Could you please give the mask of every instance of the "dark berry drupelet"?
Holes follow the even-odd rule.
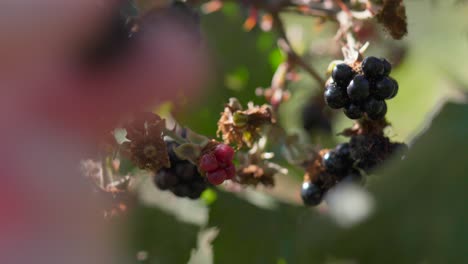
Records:
[[[391,73],[392,67],[390,63],[391,62],[388,62],[385,58],[381,58],[381,60],[383,64],[384,70],[383,74],[384,76],[388,76]]]
[[[349,101],[349,99],[344,89],[336,85],[335,83],[330,83],[326,88],[324,95],[325,102],[326,102],[328,106],[334,109],[338,109],[344,107]]]
[[[342,64],[337,64],[334,68],[332,72],[332,77],[335,82],[336,83],[341,86],[346,87],[353,78],[356,73],[354,71],[350,66],[344,63],[340,63]]]
[[[376,82],[374,89],[372,89],[372,95],[377,99],[383,100],[386,99],[390,99],[394,93],[395,91],[395,81],[394,81],[389,77],[385,77],[380,80],[381,81]]]
[[[344,112],[347,117],[351,119],[358,119],[362,117],[363,115],[363,113],[359,105],[351,103],[344,108]]]
[[[347,94],[351,101],[354,102],[359,102],[364,100],[369,96],[370,92],[370,86],[369,82],[364,75],[356,75],[350,83],[347,88]]]
[[[350,156],[349,144],[339,144],[335,149],[330,151],[324,155],[322,162],[327,172],[335,175],[339,177],[339,178],[343,177],[352,166],[353,162]]]
[[[399,88],[398,82],[395,79],[391,78],[389,78],[393,81],[394,89],[394,90],[391,96],[390,96],[386,99],[391,99],[395,97],[397,95]]]
[[[323,199],[324,191],[316,185],[310,182],[305,182],[302,184],[301,193],[301,197],[305,205],[314,206],[315,206],[321,203],[322,199]]]
[[[384,108],[386,104],[385,101],[381,100],[378,100],[374,98],[370,98],[364,103],[363,108],[363,110],[370,116],[376,116],[382,113],[382,111]]]
[[[385,116],[387,112],[387,105],[385,101],[380,101],[383,102],[383,105],[380,111],[372,112],[368,112],[367,114],[370,119],[375,120],[379,120],[385,117]]]
[[[362,70],[363,71],[365,76],[370,79],[375,79],[379,78],[383,76],[385,71],[385,67],[384,62],[378,58],[371,56],[369,56],[364,59],[361,66]]]
[[[157,187],[162,190],[169,190],[177,196],[180,197],[187,197],[191,199],[195,199],[199,198],[208,185],[203,177],[199,173],[197,167],[188,161],[178,158],[173,149],[178,145],[174,142],[167,142],[168,151],[171,164],[171,168],[164,168],[158,171],[154,178],[154,182]]]

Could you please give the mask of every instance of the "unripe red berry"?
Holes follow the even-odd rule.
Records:
[[[226,173],[226,179],[230,179],[229,180],[234,178],[236,174],[236,169],[234,164],[231,164],[225,169]]]
[[[214,185],[219,185],[223,183],[226,179],[227,176],[225,170],[221,169],[218,170],[213,172],[211,172],[207,173],[206,177],[209,182]]]
[[[234,157],[234,152],[233,148],[225,144],[220,144],[215,148],[214,155],[215,155],[218,162],[226,165],[232,163],[232,161]]]
[[[203,155],[200,160],[199,165],[201,170],[207,172],[212,172],[218,169],[218,162],[216,158],[213,154],[209,153],[204,155]]]

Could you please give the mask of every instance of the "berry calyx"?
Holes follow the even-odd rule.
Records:
[[[211,172],[208,172],[206,175],[208,182],[209,182],[214,185],[219,185],[223,183],[226,180],[227,176],[225,170],[221,169]]]
[[[384,77],[383,79],[377,82],[372,92],[373,92],[373,96],[377,99],[383,100],[384,99],[388,99],[394,94],[395,88],[395,82],[391,79],[388,77]]]
[[[357,102],[365,100],[369,95],[370,93],[370,88],[369,81],[362,75],[356,75],[350,83],[347,88],[347,93],[351,101]]]
[[[334,68],[332,72],[332,77],[335,82],[346,87],[352,79],[354,77],[355,73],[352,68],[348,65],[344,63],[340,63],[342,64],[337,64]]]
[[[361,109],[358,105],[354,104],[350,104],[344,108],[344,112],[347,117],[351,119],[358,119],[362,117],[363,115],[363,113]]]
[[[362,63],[361,66],[363,73],[364,71],[365,76],[374,79],[381,77],[384,73],[384,63],[378,58],[372,56],[368,56],[370,57],[365,58]]]
[[[219,144],[215,149],[214,154],[216,158],[216,159],[219,163],[226,164],[232,163],[232,161],[234,157],[234,152],[233,148],[225,144]]]
[[[214,155],[210,153],[203,155],[200,160],[199,165],[201,169],[202,170],[206,172],[211,172],[217,170],[219,166],[218,165],[218,161]]]
[[[314,184],[310,182],[305,182],[302,184],[301,193],[301,197],[304,203],[305,204],[311,206],[315,206],[321,203],[323,197],[324,191]]]
[[[334,109],[338,109],[343,107],[347,104],[349,100],[344,90],[337,86],[337,85],[333,83],[328,85],[324,94],[324,98],[328,106]]]

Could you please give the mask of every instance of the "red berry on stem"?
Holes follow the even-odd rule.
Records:
[[[230,179],[229,180],[234,178],[236,174],[236,169],[234,164],[231,164],[225,169],[226,173],[226,179]]]
[[[221,169],[216,171],[207,173],[206,177],[209,182],[214,185],[219,185],[223,183],[226,179],[227,176],[225,170]]]
[[[211,154],[206,154],[202,156],[200,160],[199,165],[201,169],[202,170],[206,172],[212,172],[218,169],[218,162],[213,154],[209,153]]]
[[[230,164],[232,161],[234,157],[234,152],[233,148],[225,144],[218,144],[220,145],[216,146],[214,153],[218,161],[223,164]]]

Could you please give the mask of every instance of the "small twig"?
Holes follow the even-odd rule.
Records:
[[[324,85],[325,81],[315,69],[311,66],[306,63],[292,48],[289,40],[286,33],[284,25],[278,13],[272,13],[273,22],[278,31],[280,38],[278,42],[279,47],[288,55],[288,59],[290,62],[299,66],[309,73],[320,85]]]

